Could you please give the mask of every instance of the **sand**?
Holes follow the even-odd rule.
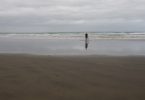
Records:
[[[139,57],[132,56],[126,57],[92,56],[73,56],[75,57],[63,56],[58,57],[56,56],[46,56],[24,55],[1,54],[0,57],[0,100],[145,100],[145,57]]]

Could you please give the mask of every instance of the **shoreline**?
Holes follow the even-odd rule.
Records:
[[[131,55],[145,55],[145,41],[139,40],[128,40],[124,41],[120,40],[88,40],[91,41],[87,45],[83,39],[83,41],[79,40],[69,40],[65,39],[61,40],[57,39],[44,39],[42,38],[41,40],[37,39],[28,39],[28,37],[21,39],[18,36],[18,39],[9,38],[5,39],[5,38],[0,39],[0,53],[17,53],[21,54],[46,55],[72,55],[106,55],[119,56],[124,55],[122,56]],[[86,51],[86,45],[88,47]]]
[[[129,54],[131,55],[127,55],[123,54],[125,55],[110,54],[111,55],[107,54],[39,54],[35,53],[37,54],[33,53],[35,54],[31,53],[0,53],[0,56],[23,56],[34,57],[32,56],[37,57],[145,57],[145,55],[133,55]]]

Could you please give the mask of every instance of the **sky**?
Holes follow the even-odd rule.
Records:
[[[145,0],[0,0],[0,32],[111,32],[145,32]]]

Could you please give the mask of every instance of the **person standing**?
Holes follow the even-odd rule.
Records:
[[[88,45],[88,33],[86,33],[85,36],[85,48],[87,51]]]
[[[86,41],[88,38],[88,34],[86,32],[85,37]]]

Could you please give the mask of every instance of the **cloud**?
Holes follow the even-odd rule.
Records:
[[[145,31],[145,30],[141,29],[145,26],[145,1],[143,0],[119,0],[121,1],[115,0],[62,0],[0,0],[0,25],[2,26],[0,29],[2,31],[35,31],[43,31],[41,30],[50,31],[103,31]]]

